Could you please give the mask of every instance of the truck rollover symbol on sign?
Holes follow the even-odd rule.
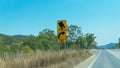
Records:
[[[61,20],[59,24],[59,25],[61,29],[62,31],[64,27],[65,29],[65,26]]]
[[[58,20],[57,28],[57,32],[58,38],[61,42],[65,42],[64,41],[66,38],[66,20]]]

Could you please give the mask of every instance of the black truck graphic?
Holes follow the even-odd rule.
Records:
[[[62,31],[64,27],[65,29],[65,26],[61,20],[59,23],[58,23],[61,29]]]

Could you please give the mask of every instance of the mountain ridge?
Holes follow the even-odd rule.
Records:
[[[114,47],[114,45],[115,47],[117,43],[114,43],[113,42],[103,45],[98,46],[98,48],[103,49],[109,49]]]
[[[0,34],[0,38],[1,36],[3,40],[5,45],[10,45],[8,44],[20,42],[27,38],[29,36],[27,35],[12,35]]]

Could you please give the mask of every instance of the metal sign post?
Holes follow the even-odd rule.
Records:
[[[66,56],[66,47],[67,49],[66,44],[66,39],[64,42],[64,53]]]
[[[60,53],[60,42],[58,38],[58,51],[57,52],[59,56]]]

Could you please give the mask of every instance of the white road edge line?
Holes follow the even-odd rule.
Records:
[[[99,53],[97,56],[93,61],[88,67],[88,68],[92,68],[91,67],[100,55],[101,53],[101,49]]]

